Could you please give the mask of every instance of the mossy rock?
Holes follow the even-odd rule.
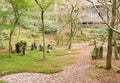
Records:
[[[91,54],[92,58],[95,59],[102,59],[103,55],[103,46],[97,46],[97,44],[94,48],[93,52]]]
[[[94,50],[91,54],[91,55],[93,59],[97,59],[96,51]]]
[[[96,67],[102,69],[100,68],[105,68],[104,64],[100,63],[98,63],[95,65]]]

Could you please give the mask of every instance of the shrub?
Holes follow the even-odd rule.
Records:
[[[71,35],[71,30],[66,30],[66,32],[65,32],[67,36],[70,36]],[[72,31],[73,34],[75,32],[73,31]]]
[[[51,26],[46,26],[45,29],[45,34],[55,33],[60,29],[59,26],[55,25]]]
[[[15,48],[16,53],[20,53],[22,51],[21,48],[21,43],[19,42],[18,41],[15,45],[16,50]]]
[[[26,48],[27,44],[27,42],[22,40],[18,42],[15,44],[15,46],[16,50],[15,48],[16,53],[21,53],[22,50],[23,52],[23,47]]]
[[[93,38],[96,38],[98,41],[99,39],[104,42],[107,38],[108,32],[106,28],[102,28],[98,29],[100,28],[92,30],[91,29],[90,33],[93,34]]]

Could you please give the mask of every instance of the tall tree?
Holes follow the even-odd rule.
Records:
[[[43,61],[46,57],[45,50],[46,52],[45,45],[45,28],[44,24],[45,26],[44,21],[44,16],[45,12],[50,5],[53,1],[54,0],[35,0],[36,4],[40,7],[41,11],[41,15],[42,25],[42,32],[43,46]]]
[[[14,15],[12,16],[14,17],[11,21],[11,23],[10,21],[12,28],[11,26],[9,37],[10,35],[9,42],[9,55],[11,58],[12,54],[12,49],[13,51],[12,46],[12,37],[16,27],[16,25],[18,22],[23,12],[21,11],[24,9],[28,6],[28,1],[26,0],[16,0],[18,1],[14,0],[8,0],[12,7]]]
[[[106,69],[111,69],[112,65],[111,66],[112,53],[112,44],[113,34],[113,30],[111,29],[109,29],[109,31],[108,35],[109,33],[108,38],[108,47],[107,52],[106,65]],[[116,14],[116,0],[113,0],[112,7],[112,17],[111,24],[112,28],[115,28]]]
[[[113,15],[111,16],[112,18],[110,22],[112,23],[108,24],[110,23],[105,21],[105,20],[95,5],[93,1],[89,0],[85,0],[87,1],[93,4],[93,5],[101,19],[103,20],[108,27],[109,28],[108,35],[108,42],[107,53],[106,64],[106,68],[107,70],[111,69],[112,65],[111,66],[112,59],[111,61],[112,57],[112,42],[113,36],[113,32],[120,34],[120,31],[115,28],[116,20],[117,13],[116,8],[117,10],[116,4],[117,6],[117,1],[118,1],[119,4],[119,0],[115,0],[111,0],[110,3],[112,3],[111,8],[112,6],[112,11],[110,13]],[[109,8],[107,7],[107,3],[105,3],[109,1],[103,1],[103,3],[99,0],[97,0],[98,2],[102,4],[102,6],[105,6],[108,10]]]
[[[73,4],[75,5],[71,4],[70,17],[70,33],[69,42],[68,49],[71,49],[72,42],[75,32],[75,31],[77,27],[76,28],[76,23],[79,13],[79,1],[77,0],[75,4]]]
[[[118,34],[114,33],[113,34],[114,46],[115,53],[114,51],[114,53],[116,60],[119,60],[118,51],[118,49],[117,40],[116,40],[118,36]],[[116,24],[115,28],[118,29],[119,25],[118,24],[120,20],[119,19],[120,14],[119,10],[120,4],[120,0],[117,0],[116,3]]]

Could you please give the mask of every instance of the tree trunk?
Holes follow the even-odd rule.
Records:
[[[18,42],[20,38],[20,34],[21,30],[19,26],[18,36],[18,40],[17,38]]]
[[[116,60],[119,60],[118,53],[118,47],[115,37],[114,40],[114,52]]]
[[[72,5],[72,9],[70,15],[70,19],[71,17],[70,21],[71,25],[70,34],[69,44],[68,49],[71,49],[72,44],[73,32],[73,19],[72,15],[73,17],[74,7]]]
[[[56,23],[58,23],[58,7],[57,0],[55,0],[54,7],[55,20]]]
[[[106,69],[111,69],[111,63],[112,51],[112,42],[113,32],[111,28],[109,31],[108,43],[108,47],[106,48],[108,48],[107,52],[106,65]]]
[[[44,22],[44,10],[42,10],[41,13],[42,26],[42,33],[43,45],[43,59],[47,58],[46,57],[45,52],[45,35]]]
[[[108,46],[107,50],[108,48],[107,53],[106,63],[106,67],[107,71],[109,69],[111,69],[112,65],[111,65],[112,51],[112,44],[113,34],[113,30],[111,29],[109,29],[108,35],[109,33],[108,38]],[[112,9],[112,18],[111,25],[114,29],[115,25],[116,13],[116,0],[113,0]]]
[[[68,49],[71,49],[72,43],[72,37],[73,39],[72,31],[73,33],[72,29],[71,27],[71,29],[70,36]]]
[[[9,44],[9,57],[13,56],[12,55],[12,50],[13,52],[12,45],[12,37],[13,31],[11,29],[10,33]]]

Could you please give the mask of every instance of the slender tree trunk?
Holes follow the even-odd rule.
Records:
[[[20,18],[16,18],[16,19],[13,25],[13,29],[10,30],[10,34],[9,43],[9,55],[11,58],[13,49],[12,46],[12,37],[17,23],[19,19]]]
[[[111,66],[112,53],[112,44],[113,34],[113,30],[111,29],[109,29],[108,35],[109,33],[108,38],[108,46],[107,50],[108,48],[107,52],[106,65],[106,69],[111,69],[112,65]],[[116,13],[116,0],[113,0],[112,9],[112,18],[111,25],[114,29],[115,25]]]
[[[19,26],[18,36],[17,40],[21,39],[20,38],[20,32],[21,30]]]
[[[71,26],[70,33],[69,44],[68,49],[71,49],[73,36],[73,19],[72,15],[73,17],[74,7],[72,5],[72,11],[71,9],[70,18],[71,18],[70,21],[71,25],[70,28]]]
[[[118,54],[117,43],[115,37],[114,40],[114,51],[116,52],[114,52],[116,60],[119,60]]]
[[[42,33],[43,45],[43,59],[47,58],[46,57],[45,50],[45,35],[44,22],[44,10],[42,10],[41,13],[42,26]]]
[[[71,27],[70,36],[68,49],[71,49],[72,44],[73,34],[72,35],[73,32]]]
[[[58,7],[57,0],[55,0],[54,7],[55,20],[56,23],[58,23]]]
[[[9,44],[9,57],[13,56],[12,55],[12,50],[13,52],[12,45],[12,37],[13,31],[11,29],[10,33]]]
[[[116,38],[117,34],[115,32],[114,34],[114,38],[113,36],[114,40],[114,48],[115,52],[114,53],[116,61],[117,60],[119,60],[118,51],[118,47],[116,39],[118,38]],[[119,14],[119,9],[116,9],[116,16],[120,15]],[[119,3],[119,0],[116,0],[116,3]],[[115,27],[117,30],[118,24],[116,25],[117,27]],[[118,20],[119,22],[118,17],[116,21],[118,22]],[[118,4],[116,4],[116,7],[118,7]]]

